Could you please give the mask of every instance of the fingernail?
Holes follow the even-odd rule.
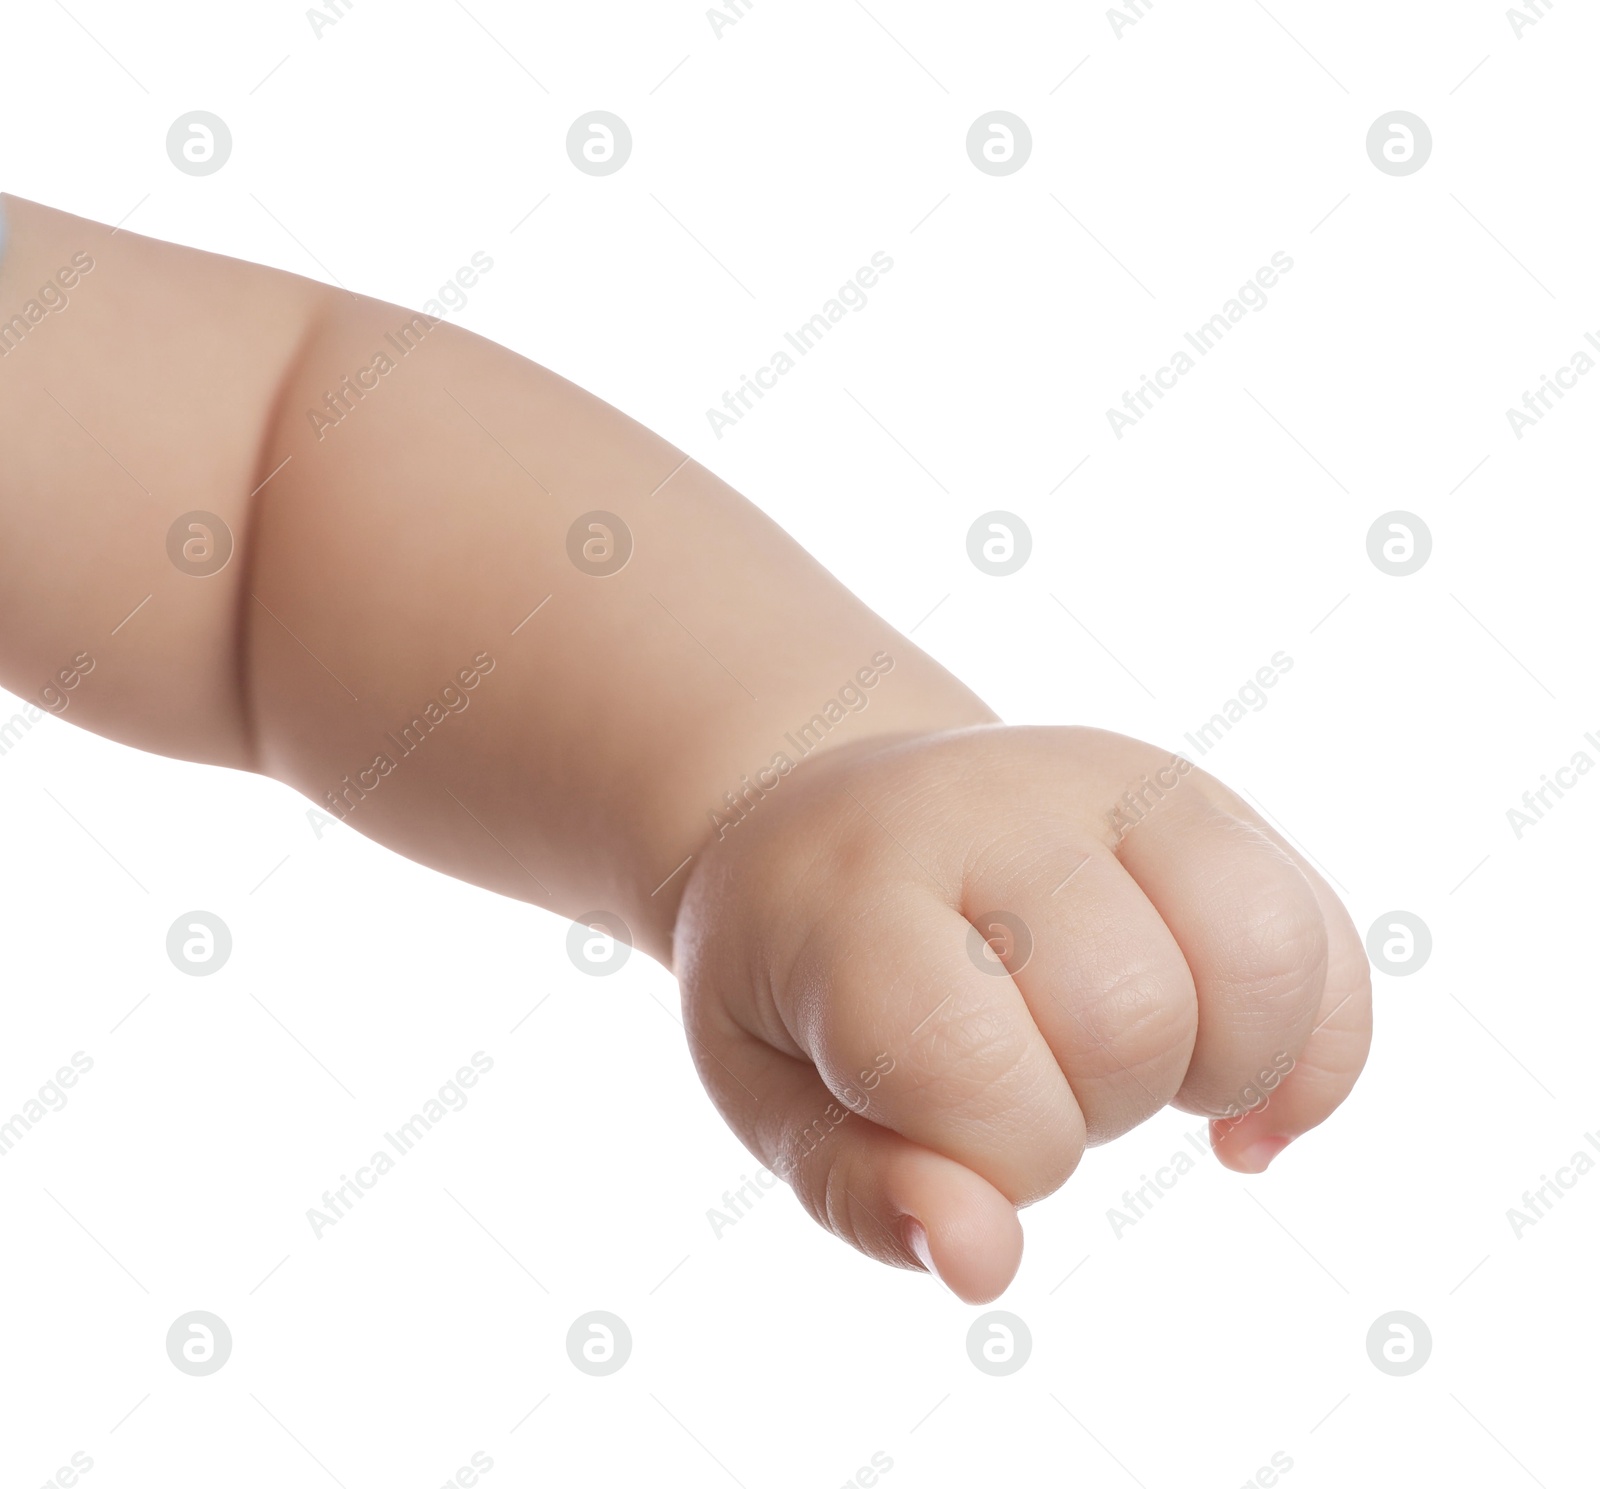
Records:
[[[943,1281],[933,1260],[925,1227],[914,1216],[906,1216],[903,1223],[903,1233],[907,1246],[931,1275],[942,1283]]]
[[[1240,1164],[1248,1172],[1257,1174],[1265,1171],[1276,1156],[1287,1146],[1291,1139],[1287,1137],[1263,1137],[1245,1147],[1239,1155]]]

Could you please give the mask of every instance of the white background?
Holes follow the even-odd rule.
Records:
[[[1518,441],[1504,412],[1597,332],[1593,12],[1562,2],[1518,37],[1500,4],[1160,0],[1120,35],[1095,5],[759,0],[718,38],[700,6],[656,1],[534,8],[500,0],[359,3],[319,37],[295,4],[6,4],[0,187],[92,218],[420,304],[478,249],[496,261],[458,319],[607,397],[736,485],[1013,722],[1092,722],[1176,748],[1280,649],[1294,669],[1205,760],[1325,866],[1361,929],[1402,908],[1432,929],[1432,958],[1411,977],[1377,975],[1375,1051],[1351,1102],[1256,1180],[1205,1163],[1119,1238],[1106,1213],[1179,1147],[1195,1120],[1170,1112],[1086,1160],[1066,1190],[1026,1214],[1027,1256],[1002,1306],[1032,1331],[1026,1367],[993,1379],[967,1360],[969,1310],[924,1276],[880,1270],[816,1229],[782,1188],[717,1237],[706,1213],[756,1168],[696,1086],[667,973],[640,955],[608,980],[578,974],[557,918],[434,875],[337,826],[317,835],[302,800],[277,783],[139,754],[46,717],[0,759],[5,925],[0,1117],[81,1049],[94,1070],[0,1162],[0,1475],[28,1487],[86,1451],[92,1485],[440,1485],[482,1450],[495,1483],[843,1484],[881,1451],[889,1484],[1241,1485],[1283,1452],[1290,1486],[1592,1484],[1597,1173],[1518,1237],[1506,1212],[1599,1131],[1593,929],[1600,776],[1589,776],[1519,840],[1505,813],[1600,730],[1593,657],[1595,376]],[[316,1240],[305,1212],[478,1049],[495,1069],[350,1216]],[[895,260],[870,300],[721,440],[705,413],[879,249]],[[1119,442],[1104,414],[1280,249],[1295,260],[1269,301]],[[1036,546],[1019,575],[986,578],[965,557],[967,527],[993,507],[1022,515]],[[183,977],[165,956],[167,926],[197,907],[226,919],[235,950],[214,977]],[[585,177],[566,158],[568,124],[603,107],[629,122],[635,152],[615,176]],[[234,156],[217,175],[191,179],[166,160],[167,126],[194,108],[229,122]],[[220,1373],[195,1380],[167,1362],[165,1330],[191,1308],[226,1319],[234,1352]],[[591,1308],[625,1318],[635,1349],[621,1372],[596,1380],[568,1362],[566,1328]],[[1391,178],[1367,159],[1367,127],[1393,108],[1423,116],[1435,142],[1423,171]],[[992,108],[1019,114],[1034,134],[1027,166],[997,179],[969,163],[966,129]],[[1435,546],[1420,573],[1390,578],[1367,558],[1367,528],[1394,508],[1420,515]],[[1396,1308],[1428,1322],[1433,1355],[1405,1379],[1369,1363],[1367,1328]],[[171,388],[204,419],[206,388]]]

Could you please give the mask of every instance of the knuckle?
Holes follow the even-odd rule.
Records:
[[[917,1063],[918,1092],[946,1111],[959,1112],[989,1104],[1006,1088],[1013,1086],[1029,1060],[1030,1046],[1029,1030],[1013,1013],[982,996],[958,1008],[955,1003],[929,1025]]]
[[[1147,969],[1122,974],[1089,1005],[1086,1020],[1091,1038],[1103,1048],[1107,1067],[1101,1074],[1113,1074],[1153,1066],[1164,1067],[1175,1064],[1180,1077],[1198,1032],[1198,1006],[1186,974],[1180,978],[1170,972]]]
[[[1225,979],[1265,1014],[1290,1018],[1317,1004],[1325,982],[1329,955],[1328,935],[1320,910],[1303,877],[1298,872],[1276,875],[1268,884],[1256,884],[1241,901],[1227,948]]]
[[[1009,1184],[991,1179],[1013,1204],[1023,1206],[1038,1202],[1062,1188],[1075,1172],[1087,1148],[1087,1132],[1080,1121],[1065,1128],[1057,1124],[1040,1125],[1026,1151],[1026,1158],[1015,1181]]]
[[[1017,1205],[1034,1203],[1060,1188],[1077,1168],[1087,1142],[1082,1117],[1068,1095],[1064,1108],[1065,1077],[1052,1059],[1041,1058],[1033,1026],[982,999],[946,1018],[936,1032],[931,1024],[916,1063],[908,1062],[904,1097],[930,1124],[921,1139],[972,1167]],[[1009,1135],[1001,1150],[994,1144],[997,1131]]]

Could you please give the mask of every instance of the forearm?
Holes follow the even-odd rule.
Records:
[[[267,463],[294,457],[263,495],[255,530],[256,593],[284,625],[254,606],[248,655],[263,767],[320,801],[342,791],[352,825],[447,872],[576,916],[601,908],[621,914],[647,949],[664,956],[683,875],[668,878],[715,832],[712,817],[782,754],[799,764],[801,729],[820,711],[828,730],[810,732],[823,747],[875,733],[977,722],[991,717],[967,691],[870,612],[753,507],[708,472],[615,409],[521,357],[449,325],[435,328],[403,359],[390,341],[409,317],[393,307],[334,300],[290,383]],[[492,659],[461,714],[424,737],[401,728],[479,655]],[[385,350],[397,364],[331,428],[323,424],[324,394]],[[632,552],[617,573],[593,574],[568,549],[589,540],[604,569],[628,545]],[[858,712],[834,702],[844,687],[864,701]],[[599,510],[604,533],[573,523]],[[394,766],[369,795],[355,794],[379,771]]]
[[[992,721],[973,695],[866,608],[732,489],[632,420],[535,364],[467,332],[286,276],[118,234],[105,240],[74,304],[0,365],[7,437],[26,459],[0,486],[8,550],[0,626],[5,681],[20,692],[117,595],[154,598],[106,647],[106,664],[80,687],[65,716],[147,748],[266,771],[377,840],[443,871],[572,916],[603,908],[623,916],[641,947],[665,959],[687,861],[814,753],[875,735]],[[237,546],[229,566],[208,579],[178,572],[162,546],[170,519],[193,507],[225,517]],[[72,235],[73,220],[12,203],[13,255],[0,271],[8,305]],[[603,576],[568,555],[573,523],[596,510],[622,519],[611,540],[633,550],[620,570]],[[135,484],[60,414],[43,388],[44,371],[82,395],[107,446],[142,478]],[[96,541],[40,543],[60,492],[102,464],[71,524]],[[18,548],[51,549],[32,581],[16,573]],[[13,413],[21,390],[39,409],[35,420]]]

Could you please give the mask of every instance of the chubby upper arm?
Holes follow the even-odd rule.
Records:
[[[152,752],[240,768],[256,768],[256,754],[241,668],[243,607],[250,603],[253,511],[271,467],[263,464],[282,386],[332,293],[314,281],[159,241],[4,195],[5,245],[0,261],[0,634],[0,685],[78,725]]]
[[[666,440],[552,371],[443,319],[6,198],[12,242],[0,272],[0,339],[14,309],[22,321],[0,364],[0,680],[27,698],[56,698],[68,720],[153,752],[262,772],[284,782],[371,838],[447,874],[578,917],[602,905],[625,918],[651,954],[667,957],[683,870],[746,781],[793,744],[783,732],[830,708],[868,660],[892,648],[896,675],[853,736],[993,721],[980,701],[862,604],[753,505]],[[226,564],[207,545],[232,542]]]

